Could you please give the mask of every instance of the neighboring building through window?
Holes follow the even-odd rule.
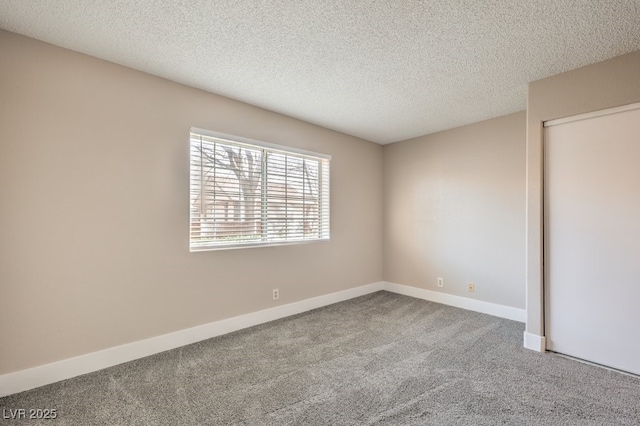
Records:
[[[190,251],[295,243],[329,239],[329,170],[330,156],[192,128],[190,136]]]

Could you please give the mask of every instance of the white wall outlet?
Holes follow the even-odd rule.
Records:
[[[279,289],[273,289],[272,292],[273,300],[278,300],[279,298]]]
[[[444,285],[444,281],[442,277],[438,277],[437,280],[437,286],[439,287],[443,287]]]
[[[467,285],[467,291],[470,292],[474,292],[475,288],[475,287],[473,282],[469,282]]]

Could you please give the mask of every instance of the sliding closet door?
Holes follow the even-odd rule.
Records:
[[[544,230],[545,252],[545,331],[548,349],[640,375],[640,104],[606,112],[602,115],[584,116],[577,120],[560,120],[548,123],[545,128],[545,205]]]

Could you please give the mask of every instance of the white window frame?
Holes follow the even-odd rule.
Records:
[[[298,244],[330,240],[330,155],[260,141],[193,127],[190,130],[189,146],[190,194],[189,211],[189,248],[191,252]],[[216,190],[204,182],[203,144],[210,144],[209,148],[218,144],[261,152],[260,163],[259,218],[254,220],[253,233],[248,240],[242,232],[227,231],[224,238],[218,235],[218,225],[222,223],[221,214],[227,219],[227,206],[223,212],[214,202],[204,207],[204,197],[222,193],[221,189]],[[308,235],[306,224],[301,231],[289,231],[289,217],[273,217],[275,209],[271,206],[275,199],[273,194],[269,195],[269,178],[273,174],[267,170],[268,159],[271,155],[291,161],[311,161],[317,164],[317,205],[307,203],[302,206],[317,208],[314,224],[318,228]],[[286,231],[278,236],[274,234],[274,224],[284,219]],[[293,200],[300,198],[285,196],[286,212]],[[212,218],[202,219],[208,215],[202,211],[206,208],[211,208],[214,213]],[[303,207],[302,222],[307,224],[307,211]],[[203,235],[204,223],[208,227],[207,236]],[[230,173],[228,169],[220,167],[216,169]],[[309,182],[303,177],[301,185]],[[240,225],[234,221],[230,228]],[[289,172],[285,171],[286,177],[290,176]],[[297,178],[291,176],[292,183]],[[298,211],[298,221],[302,217]],[[219,184],[213,187],[220,188]],[[278,198],[281,204],[283,199]]]

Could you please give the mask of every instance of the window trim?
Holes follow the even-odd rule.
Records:
[[[224,133],[209,130],[196,127],[190,127],[189,146],[191,146],[192,134],[220,140],[221,143],[229,143],[239,145],[247,145],[248,148],[261,148],[286,155],[292,155],[300,157],[308,157],[315,160],[325,160],[330,162],[332,157],[330,155],[288,146],[280,145]],[[329,184],[327,202],[327,226],[326,237],[286,241],[257,241],[206,246],[202,247],[192,247],[191,240],[192,225],[191,218],[191,206],[189,216],[189,252],[197,252],[249,248],[267,247],[304,244],[323,242],[328,242],[330,239],[330,171],[326,181]],[[191,163],[192,159],[190,147],[189,152],[189,174],[191,175]],[[261,175],[265,174],[266,162],[263,162]],[[191,177],[189,179],[189,195],[191,192]],[[264,204],[267,200],[263,196],[260,202]],[[322,219],[319,225],[322,226]],[[262,187],[264,192],[266,187]]]
[[[191,127],[190,133],[195,133],[200,135],[214,138],[233,143],[259,146],[279,151],[285,154],[290,153],[329,160],[331,160],[331,155],[306,150],[298,148],[275,144],[262,141],[237,136],[219,132],[212,131],[195,127]]]

